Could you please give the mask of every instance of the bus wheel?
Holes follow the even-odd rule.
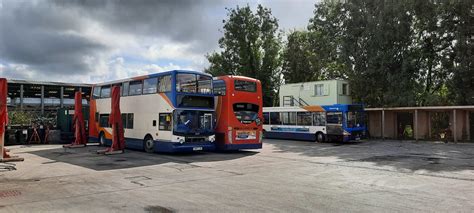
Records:
[[[105,139],[106,141],[104,134],[105,133],[100,133],[99,140],[99,145],[102,146],[106,146]]]
[[[154,140],[151,138],[153,137],[147,136],[144,141],[144,150],[149,153],[155,152],[154,151]]]
[[[325,138],[323,133],[319,132],[316,134],[316,141],[319,143],[321,143],[325,141]]]

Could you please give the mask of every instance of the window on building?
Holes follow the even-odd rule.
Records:
[[[100,97],[103,98],[110,98],[111,93],[111,89],[110,85],[105,85],[107,86],[102,86],[101,89],[101,93]]]
[[[264,112],[263,115],[263,124],[267,124],[266,125],[270,124],[269,112]]]
[[[342,94],[345,95],[349,95],[349,89],[348,84],[344,84],[346,83],[342,84]]]
[[[124,82],[123,84],[122,82],[121,92],[122,96],[128,96],[129,92],[129,82]]]
[[[167,131],[171,131],[171,130],[172,122],[171,124],[172,118],[171,113],[160,113],[159,116],[159,130]]]
[[[311,126],[312,124],[312,116],[311,112],[298,112],[297,115],[297,125],[304,126]]]
[[[324,94],[324,84],[316,84],[315,87],[315,96],[323,96]]]
[[[270,112],[270,124],[273,125],[281,125],[280,113],[278,112]]]
[[[151,78],[149,79],[145,79],[143,85],[143,94],[152,94],[157,92],[158,80],[157,78]]]
[[[280,116],[281,116],[282,124],[285,125],[296,125],[296,112],[282,112]]]
[[[171,90],[171,83],[172,85],[171,75],[166,75],[158,77],[158,82],[159,80],[158,87],[158,92],[170,92]]]
[[[316,112],[314,113],[313,114],[313,126],[325,126],[326,124],[326,117],[324,112]]]
[[[141,95],[142,93],[142,82],[141,80],[139,81],[134,81],[130,82],[129,89],[129,95]]]

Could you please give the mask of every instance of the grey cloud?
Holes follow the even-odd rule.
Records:
[[[224,1],[215,0],[201,1],[167,0],[158,1],[144,0],[127,1],[125,0],[108,0],[104,1],[84,0],[82,1],[56,1],[56,4],[65,8],[77,8],[88,16],[109,26],[114,30],[119,32],[128,33],[160,38],[164,37],[173,41],[185,43],[195,42],[197,52],[198,51],[208,50],[217,47],[217,40],[219,36],[219,31],[221,20],[207,14],[216,12],[209,9],[216,5],[222,5],[222,10],[224,15]]]
[[[202,56],[218,48],[217,42],[221,34],[218,30],[222,28],[222,20],[226,18],[225,7],[232,7],[248,4],[243,0],[234,1],[216,0],[196,1],[188,0],[61,0],[39,1],[8,0],[2,2],[0,9],[0,64],[22,64],[26,65],[37,74],[56,76],[56,78],[72,73],[76,75],[94,73],[94,64],[108,60],[112,51],[117,47],[109,43],[105,44],[84,35],[85,30],[91,29],[88,20],[99,23],[105,32],[130,35],[139,42],[143,39],[162,38],[176,43],[189,44],[191,52]],[[296,26],[306,25],[309,18],[308,14],[308,7],[313,8],[314,3],[286,1],[262,1],[263,5],[271,8],[274,14],[280,21],[280,26],[287,29],[291,27],[292,23]],[[19,73],[21,69],[9,68],[2,73],[22,77],[28,77],[26,73]],[[250,5],[253,9],[257,2],[251,1]],[[297,19],[298,23],[290,21]]]
[[[66,73],[74,72],[85,73],[92,71],[89,64],[85,63],[84,56],[93,58],[109,48],[104,45],[87,39],[77,34],[70,32],[79,32],[86,26],[70,11],[59,10],[54,5],[44,4],[38,4],[21,2],[18,4],[12,1],[4,2],[0,14],[0,60],[11,63],[28,65],[32,69],[41,70],[43,74]]]

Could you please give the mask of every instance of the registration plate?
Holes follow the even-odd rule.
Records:
[[[201,147],[193,147],[193,151],[200,151],[204,149]]]
[[[360,141],[362,139],[360,137],[356,137],[355,139],[356,141]]]
[[[236,139],[239,140],[243,140],[256,139],[256,131],[241,131],[241,130],[236,132]]]

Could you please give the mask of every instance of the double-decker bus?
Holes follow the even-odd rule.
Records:
[[[260,81],[256,79],[240,76],[221,76],[214,79],[214,93],[216,96],[216,112],[217,116],[216,135],[216,148],[220,150],[258,149],[262,148],[262,112],[263,108],[262,93],[262,89]]]
[[[269,107],[263,109],[264,123],[264,137],[270,138],[309,140],[320,142],[329,141],[341,141],[345,142],[352,141],[356,141],[366,137],[367,130],[366,127],[366,116],[363,105],[357,104],[350,105],[342,104],[337,104],[333,105],[294,107]]]
[[[111,86],[121,86],[121,96],[120,105],[125,133],[126,147],[128,148],[145,150],[147,152],[173,152],[207,150],[215,150],[215,137],[214,133],[215,123],[214,96],[212,92],[212,76],[204,73],[195,71],[175,70],[94,85],[90,103],[90,116],[89,141],[98,142],[102,145],[107,145],[111,143],[111,129],[108,122],[111,106]]]

